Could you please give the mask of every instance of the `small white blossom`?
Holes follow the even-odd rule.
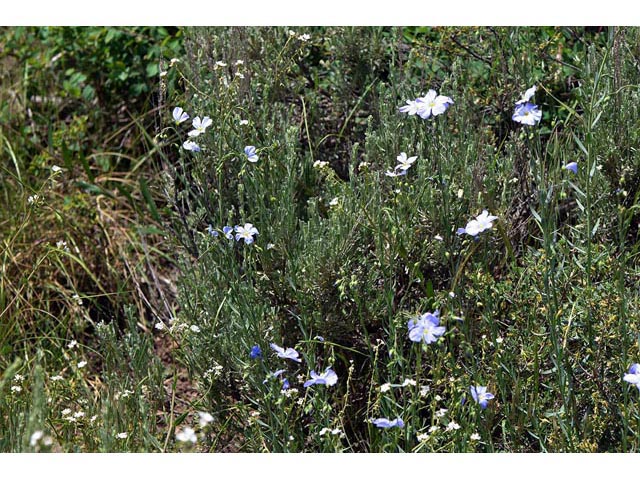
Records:
[[[192,332],[196,333],[200,333],[200,331],[201,331],[199,327],[195,325],[192,325],[189,327]]]
[[[224,62],[220,61],[216,61],[215,66],[214,68],[221,67],[225,67],[228,65]]]
[[[56,165],[53,165],[51,168],[51,170],[55,173],[61,172],[62,170],[62,168]]]
[[[199,417],[199,423],[200,427],[204,427],[210,423],[214,420],[213,416],[209,413],[205,412],[197,412]]]
[[[81,418],[85,416],[85,413],[82,411],[78,411],[73,414],[73,417],[77,419]]]
[[[340,198],[336,197],[329,202],[329,206],[335,206],[339,204],[339,199]]]
[[[83,360],[81,361],[77,364],[77,368],[82,369],[80,368],[84,368],[87,364],[87,361]]]
[[[19,374],[15,374],[13,378],[13,381],[16,382],[20,382],[24,380],[26,378],[23,375]]]
[[[120,433],[119,433],[115,436],[119,439],[124,439],[128,438],[128,433],[126,432],[122,432]]]
[[[439,426],[435,425],[434,425],[429,428],[429,433],[433,433],[439,430],[440,428]]]
[[[391,388],[391,387],[390,383],[386,383],[380,386],[380,392],[384,393],[390,390]]]
[[[430,387],[425,385],[426,386],[421,386],[420,391],[419,393],[421,397],[423,397],[427,396],[430,390]]]
[[[10,389],[12,393],[20,393],[22,391],[22,387],[17,385],[12,385]]]
[[[422,433],[417,435],[417,439],[420,443],[421,442],[428,440],[430,436],[429,433]]]
[[[438,418],[444,417],[448,409],[444,408],[442,408],[436,412],[435,415]]]
[[[311,38],[312,37],[308,34],[303,34],[298,37],[299,39],[300,40],[304,42],[309,41]]]
[[[240,127],[241,126],[244,126],[249,124],[249,121],[245,119],[241,119],[239,122]]]
[[[243,65],[244,63],[244,61],[242,60],[236,60],[235,64],[236,66],[239,65]]]
[[[161,320],[154,325],[155,329],[159,330],[163,330],[165,329],[165,325]]]
[[[29,204],[33,204],[37,202],[39,200],[40,196],[36,194],[29,196],[27,200]]]
[[[192,442],[190,443],[195,444],[197,441],[197,437],[195,432],[192,428],[186,427],[182,432],[178,432],[176,435],[176,440],[187,443],[188,442]]]
[[[56,375],[52,377],[49,379],[52,381],[59,381],[63,380],[63,376],[59,375]]]
[[[44,434],[44,432],[40,430],[38,430],[33,433],[30,438],[30,446],[34,447],[39,441],[39,440],[43,438]]]
[[[447,431],[457,430],[460,429],[460,425],[454,421],[452,421],[447,425],[446,430]]]
[[[411,386],[416,386],[416,381],[412,379],[404,379],[403,384],[402,382],[402,387]]]
[[[77,346],[77,342],[76,340],[72,340],[67,346],[68,349],[72,349],[76,347]]]
[[[68,408],[66,408],[61,411],[62,416],[66,416],[72,413],[72,410]]]
[[[475,441],[479,441],[481,438],[479,434],[478,433],[474,433],[470,436],[470,440]]]

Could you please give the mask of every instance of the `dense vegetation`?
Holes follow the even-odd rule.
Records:
[[[640,362],[638,310],[638,250],[640,30],[629,28],[337,28],[100,28],[3,29],[1,104],[2,177],[0,315],[0,449],[4,451],[535,452],[637,451],[640,445],[640,412],[633,364]],[[442,97],[412,103],[432,90]]]

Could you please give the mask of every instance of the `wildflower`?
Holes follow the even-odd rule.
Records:
[[[194,445],[197,441],[197,437],[195,432],[192,428],[188,427],[183,430],[183,431],[176,433],[176,438],[179,442],[183,442],[185,443],[190,442]]]
[[[384,393],[390,390],[391,389],[391,385],[390,383],[386,383],[380,386],[380,392],[383,393]]]
[[[225,67],[228,65],[225,62],[221,61],[216,61],[215,66],[214,68],[221,67]]]
[[[439,311],[436,310],[434,313],[428,312],[420,316],[410,320],[408,323],[409,333],[409,338],[414,342],[419,342],[424,341],[425,344],[429,344],[435,342],[437,338],[443,335],[446,329],[445,327],[439,325]]]
[[[441,428],[437,425],[434,425],[429,428],[429,433],[433,433],[439,430]]]
[[[430,436],[428,433],[420,433],[422,434],[418,434],[417,437],[416,437],[419,442],[422,442],[428,440]]]
[[[240,60],[236,60],[235,64],[236,66],[241,65],[245,64],[244,63],[244,61],[239,59]]]
[[[269,374],[265,380],[264,379],[263,384],[266,384],[270,377],[271,378],[277,378],[283,374],[286,370],[287,369],[279,369],[274,372],[270,373]]]
[[[182,146],[184,150],[195,152],[199,152],[201,151],[201,147],[196,143],[195,142],[190,140],[186,140],[183,144]]]
[[[276,353],[279,358],[289,359],[295,361],[299,363],[302,362],[297,351],[290,347],[286,349],[280,347],[274,343],[271,343],[270,346]]]
[[[401,154],[397,156],[397,160],[399,163],[396,167],[396,169],[405,171],[409,169],[413,164],[417,158],[417,156],[415,156],[407,158],[407,154],[405,152],[401,152]]]
[[[62,410],[61,415],[64,416],[71,414],[71,412],[72,412],[70,408],[66,408]]]
[[[235,72],[235,76],[236,76],[241,79],[244,79],[245,78],[244,74],[243,74],[240,72]]]
[[[402,428],[404,427],[404,423],[402,419],[398,417],[394,420],[390,420],[386,418],[381,418],[373,419],[372,422],[376,427],[385,429],[387,428],[391,428],[395,427]]]
[[[39,200],[40,196],[36,194],[34,195],[29,196],[27,200],[29,204],[31,204],[35,203]]]
[[[85,416],[85,413],[82,411],[78,411],[73,414],[73,417],[77,419]]]
[[[483,210],[481,214],[477,217],[469,222],[465,228],[460,228],[457,230],[457,234],[460,235],[465,233],[471,236],[475,237],[480,233],[487,230],[491,229],[493,225],[493,221],[497,219],[497,216],[489,215],[488,210]]]
[[[18,373],[14,375],[13,380],[15,382],[19,382],[24,380],[25,378],[24,376]]]
[[[17,385],[12,385],[10,389],[12,393],[20,393],[22,391],[22,387]]]
[[[422,386],[420,387],[420,391],[419,393],[421,397],[426,397],[430,390],[430,387],[428,386]]]
[[[259,158],[256,153],[256,147],[254,146],[247,146],[244,148],[244,152],[247,157],[248,161],[253,163],[258,162]]]
[[[165,329],[165,325],[162,321],[158,321],[154,326],[157,330],[163,330]]]
[[[175,124],[179,124],[189,119],[189,115],[180,107],[175,107],[172,113]]]
[[[329,202],[329,206],[335,206],[339,204],[339,197],[335,197]]]
[[[227,239],[233,239],[233,233],[232,235],[233,229],[234,228],[230,226],[227,226],[223,227],[223,233]]]
[[[448,294],[449,297],[453,299],[453,298],[457,297],[456,296],[455,292],[451,291]]]
[[[81,306],[84,303],[78,294],[74,294],[73,296],[72,294],[72,299],[74,299],[75,300],[77,304]]]
[[[80,368],[84,368],[87,364],[87,361],[83,360],[81,361],[77,364],[77,368],[82,369]]]
[[[528,102],[532,98],[535,93],[537,89],[538,88],[534,85],[526,91],[521,100],[517,101],[516,104],[517,105],[523,104]]]
[[[213,416],[209,413],[205,412],[197,412],[197,413],[199,417],[199,423],[200,427],[204,427],[210,423],[214,420]]]
[[[450,421],[445,430],[446,431],[448,431],[457,430],[461,428],[459,424],[454,421]]]
[[[487,407],[488,401],[494,398],[494,394],[487,392],[487,387],[483,386],[471,386],[470,391],[473,398],[480,406],[483,410]]]
[[[61,172],[62,170],[62,168],[56,165],[53,165],[51,168],[51,170],[55,173]]]
[[[44,434],[44,432],[40,430],[36,430],[30,437],[30,446],[34,447],[39,441],[39,440],[43,438]]]
[[[201,120],[199,116],[198,116],[193,119],[192,125],[195,129],[187,133],[189,137],[196,137],[201,134],[205,133],[206,128],[212,125],[212,121],[207,115]]]
[[[200,331],[201,331],[199,327],[195,325],[192,325],[189,327],[192,332],[196,333],[200,333]]]
[[[259,345],[254,345],[251,349],[249,355],[251,359],[261,358],[262,357],[262,353],[261,349]]]
[[[253,235],[258,235],[259,233],[257,229],[250,223],[245,223],[244,227],[236,225],[235,228],[236,235],[235,238],[237,242],[243,239],[245,244],[252,244],[254,241]]]
[[[288,390],[290,388],[290,384],[288,380],[289,379],[284,378],[282,384],[282,389],[280,390],[284,391]]]
[[[115,436],[119,439],[126,439],[128,437],[128,433],[126,432],[122,432],[120,433],[119,433]]]
[[[330,164],[326,161],[316,160],[313,164],[313,168],[319,169],[320,170],[328,166]]]
[[[404,379],[404,380],[401,386],[403,387],[410,386],[416,386],[416,381],[411,379]]]
[[[564,168],[574,173],[575,174],[577,174],[578,170],[578,166],[577,162],[571,162],[569,163],[562,168]]]
[[[434,239],[441,242],[443,241],[443,237],[442,236],[438,234],[439,235],[434,236]]]
[[[411,116],[412,115],[416,115],[421,105],[421,103],[418,98],[418,100],[408,100],[406,101],[407,105],[402,106],[399,108],[399,112],[406,113]]]
[[[211,224],[209,224],[207,228],[207,232],[210,233],[208,234],[214,237],[218,237],[219,235],[218,231],[217,231],[213,228]]]
[[[406,170],[399,170],[397,166],[393,171],[387,170],[389,171],[385,172],[385,175],[390,177],[394,177],[406,175]]]
[[[537,123],[540,122],[542,113],[539,109],[537,105],[528,102],[520,104],[517,104],[514,112],[512,116],[512,120],[525,125],[533,126]]]
[[[309,34],[303,34],[298,37],[302,42],[310,41],[311,37]]]
[[[323,342],[325,341],[324,337],[320,336],[321,335],[316,335],[314,338],[314,340],[319,340],[317,341]]]
[[[504,340],[502,337],[497,337],[496,340],[495,340],[497,344],[502,344]]]
[[[438,93],[434,90],[430,89],[426,95],[415,100],[419,103],[417,113],[421,118],[426,119],[432,115],[435,116],[439,115],[445,112],[450,105],[454,103],[450,97],[436,94]]]
[[[72,340],[67,346],[68,349],[72,349],[76,347],[77,346],[77,342],[76,340]]]
[[[435,414],[435,415],[437,418],[441,418],[445,416],[445,415],[448,410],[449,409],[444,408],[440,408]]]
[[[640,391],[640,364],[635,363],[631,366],[628,373],[624,375],[623,380],[630,383],[630,384],[635,385]]]
[[[245,119],[241,119],[239,122],[240,127],[241,126],[245,126],[249,124],[249,121]]]
[[[470,436],[470,440],[475,441],[479,441],[481,438],[479,434],[478,433],[474,433]]]
[[[337,375],[329,366],[325,371],[325,372],[319,375],[313,370],[310,373],[311,379],[306,381],[303,385],[306,388],[313,385],[323,385],[332,386],[336,384],[338,379]]]

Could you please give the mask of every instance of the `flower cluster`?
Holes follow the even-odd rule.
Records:
[[[235,233],[235,240],[238,241],[243,240],[246,245],[252,244],[255,240],[254,236],[259,234],[259,230],[250,223],[245,223],[244,226],[237,225],[233,227],[227,225],[222,228],[222,232],[225,238],[232,240],[234,239],[234,231]],[[209,225],[206,230],[212,237],[219,237],[219,232]]]

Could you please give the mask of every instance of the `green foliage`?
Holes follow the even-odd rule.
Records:
[[[166,167],[175,236],[189,253],[183,257],[179,319],[172,329],[184,331],[181,357],[201,386],[210,411],[231,413],[218,424],[240,451],[625,451],[638,449],[636,391],[620,380],[637,355],[637,293],[631,286],[637,273],[634,199],[620,186],[635,177],[635,136],[630,132],[616,149],[616,162],[609,161],[615,130],[638,122],[634,99],[640,83],[631,49],[638,31],[540,28],[329,28],[310,29],[310,40],[286,29],[190,29],[186,35],[187,62],[180,67],[187,90],[173,101],[193,115],[213,117],[213,129],[196,138],[203,152],[193,153],[179,149],[188,127],[167,127],[181,159]],[[398,114],[398,106],[433,88],[456,102],[445,114],[428,120]],[[420,313],[437,309],[447,330],[445,338],[429,346],[409,342],[406,321]],[[510,120],[515,102],[534,83],[544,118],[538,127],[522,127]],[[486,208],[500,220],[475,242],[454,232]],[[260,230],[254,245],[224,238],[222,226],[248,223]],[[340,377],[336,387],[301,387],[312,369],[319,373],[331,365]],[[384,176],[402,150],[419,158],[405,177]],[[497,397],[484,412],[471,400],[469,386],[486,384]],[[300,365],[276,358],[269,343],[297,348],[304,360]],[[404,418],[403,430],[378,430],[368,422],[376,417]],[[281,393],[281,382],[268,374],[282,367],[293,389]],[[256,145],[260,159],[250,164],[242,153],[245,145]],[[251,345],[262,347],[263,360],[249,360]],[[578,160],[579,174],[574,177],[563,165]]]

